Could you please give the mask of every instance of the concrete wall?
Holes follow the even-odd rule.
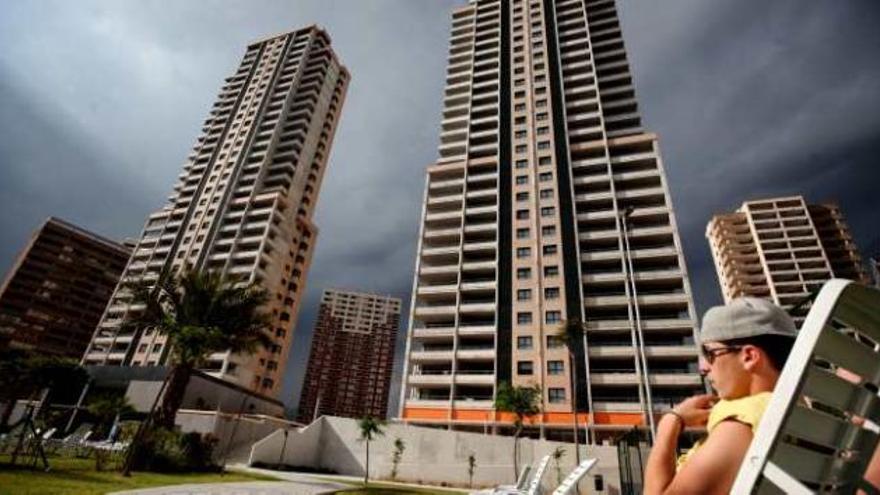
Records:
[[[260,415],[238,415],[222,413],[211,411],[187,410],[180,409],[176,417],[175,424],[184,432],[195,432],[213,435],[218,441],[214,453],[214,457],[218,462],[237,463],[246,463],[250,455],[252,445],[259,440],[264,438],[276,431],[281,431],[285,428],[292,428],[296,424],[277,418]]]
[[[473,453],[477,464],[474,475],[474,486],[490,486],[515,483],[513,464],[513,437],[460,432],[390,423],[384,426],[385,435],[370,443],[370,477],[376,479],[389,479],[392,466],[393,442],[400,437],[406,446],[398,471],[398,480],[455,486],[468,486],[467,457]],[[254,444],[250,456],[249,463],[277,464],[281,458],[284,465],[328,469],[347,475],[362,476],[364,472],[366,445],[359,440],[357,420],[325,416],[305,428],[289,430],[285,445],[283,431],[279,430]],[[617,451],[614,446],[581,446],[581,458],[598,458],[599,462],[581,484],[581,493],[620,494]],[[549,454],[557,447],[562,447],[567,451],[560,464],[563,477],[574,467],[573,444],[526,439],[520,439],[519,446],[520,469],[526,463],[537,464],[543,455]],[[557,486],[555,465],[551,464],[543,478],[545,491],[549,492]],[[594,478],[601,474],[605,486],[602,492],[594,491]]]
[[[182,408],[189,409],[218,410],[231,413],[238,413],[243,406],[245,413],[270,415],[280,417],[284,415],[283,405],[249,393],[216,380],[212,380],[203,376],[193,375],[187,387]],[[127,384],[126,397],[135,409],[140,412],[148,412],[162,386],[162,381],[134,379]]]

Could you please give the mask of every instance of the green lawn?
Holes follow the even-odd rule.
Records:
[[[51,471],[47,472],[17,466],[13,467],[9,466],[9,455],[0,455],[0,495],[94,495],[123,490],[176,484],[269,480],[276,480],[274,478],[235,472],[222,475],[210,473],[188,474],[164,474],[135,472],[130,478],[122,477],[118,472],[96,472],[94,468],[95,464],[93,459],[78,459],[54,457],[50,458]]]

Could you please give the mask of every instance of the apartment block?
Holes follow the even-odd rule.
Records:
[[[715,215],[707,225],[706,234],[712,252],[719,281],[725,301],[742,296],[764,297],[785,308],[790,308],[800,303],[830,278],[844,278],[867,284],[870,280],[855,244],[838,206],[834,204],[808,204],[802,196],[789,196],[744,202],[736,212]]]
[[[467,430],[505,429],[512,417],[493,410],[493,398],[500,383],[541,386],[541,413],[532,426],[544,437],[570,440],[573,420],[596,442],[636,427],[651,427],[653,412],[705,388],[698,373],[693,302],[657,136],[643,128],[616,6],[614,0],[475,0],[453,10],[438,159],[428,166],[399,415],[404,421]],[[576,319],[586,322],[587,336],[574,350],[574,363],[558,337],[563,322]],[[576,370],[577,382],[572,390],[571,373]]]
[[[204,371],[271,397],[278,394],[318,232],[312,218],[350,77],[332,50],[328,34],[313,26],[256,41],[248,46],[239,67],[226,80],[165,207],[149,216],[131,259],[84,356],[83,363],[122,366],[151,366],[165,363],[170,353],[164,336],[148,329],[126,330],[119,324],[139,308],[132,304],[128,283],[141,280],[151,283],[188,267],[240,278],[241,283],[257,283],[269,292],[271,300],[266,309],[272,316],[272,345],[251,356],[218,353],[211,356]]]
[[[298,420],[305,424],[322,415],[358,418],[369,416],[386,419],[395,345],[400,320],[401,302],[398,298],[341,290],[324,290],[312,340],[311,351],[301,393],[298,412]]]
[[[63,357],[79,359],[83,353],[131,254],[130,248],[90,232],[57,218],[50,217],[35,231],[0,285],[0,348],[6,347],[22,349]]]

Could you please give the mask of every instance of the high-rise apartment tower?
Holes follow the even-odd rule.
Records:
[[[534,421],[546,437],[570,439],[575,410],[582,435],[587,427],[598,440],[653,421],[648,413],[704,388],[698,372],[693,303],[657,138],[643,129],[614,0],[476,0],[453,11],[438,160],[428,167],[399,416],[409,422],[478,430],[510,423],[510,417],[493,411],[493,398],[499,384],[538,385],[542,389],[541,413]],[[574,364],[557,336],[564,321],[583,320],[588,332],[575,348]],[[577,372],[576,405],[570,383],[572,365]]]
[[[396,339],[400,320],[401,302],[398,298],[341,290],[324,290],[312,340],[311,350],[299,404],[298,419],[306,424],[320,415],[328,415],[359,418],[368,416],[386,419]]]
[[[131,254],[130,248],[90,232],[57,218],[49,217],[31,237],[0,286],[0,342],[0,349],[6,346],[70,358],[81,357]]]
[[[871,282],[861,262],[861,258],[838,206],[834,204],[807,204],[802,196],[790,196],[744,202],[736,212],[715,215],[707,225],[706,234],[712,252],[719,281],[725,301],[742,296],[764,297],[785,308],[789,308],[800,303],[825,282],[833,277],[850,279],[866,284]]]
[[[147,329],[125,330],[119,325],[137,307],[131,305],[127,283],[138,280],[155,281],[187,266],[239,277],[245,282],[257,282],[269,292],[274,344],[252,356],[213,354],[205,371],[267,395],[277,395],[292,339],[292,334],[318,232],[311,220],[350,77],[333,52],[328,34],[314,26],[251,43],[236,72],[227,78],[166,207],[149,216],[136,249],[84,357],[84,364],[147,366],[164,363],[169,350],[164,337]]]

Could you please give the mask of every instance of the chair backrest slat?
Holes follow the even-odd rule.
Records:
[[[787,434],[832,449],[838,448],[840,439],[846,435],[849,430],[856,429],[860,431],[860,427],[826,413],[798,405],[792,411],[784,430]]]
[[[876,380],[880,377],[880,354],[840,331],[827,327],[821,334],[814,352],[816,356],[855,373],[867,379]]]

